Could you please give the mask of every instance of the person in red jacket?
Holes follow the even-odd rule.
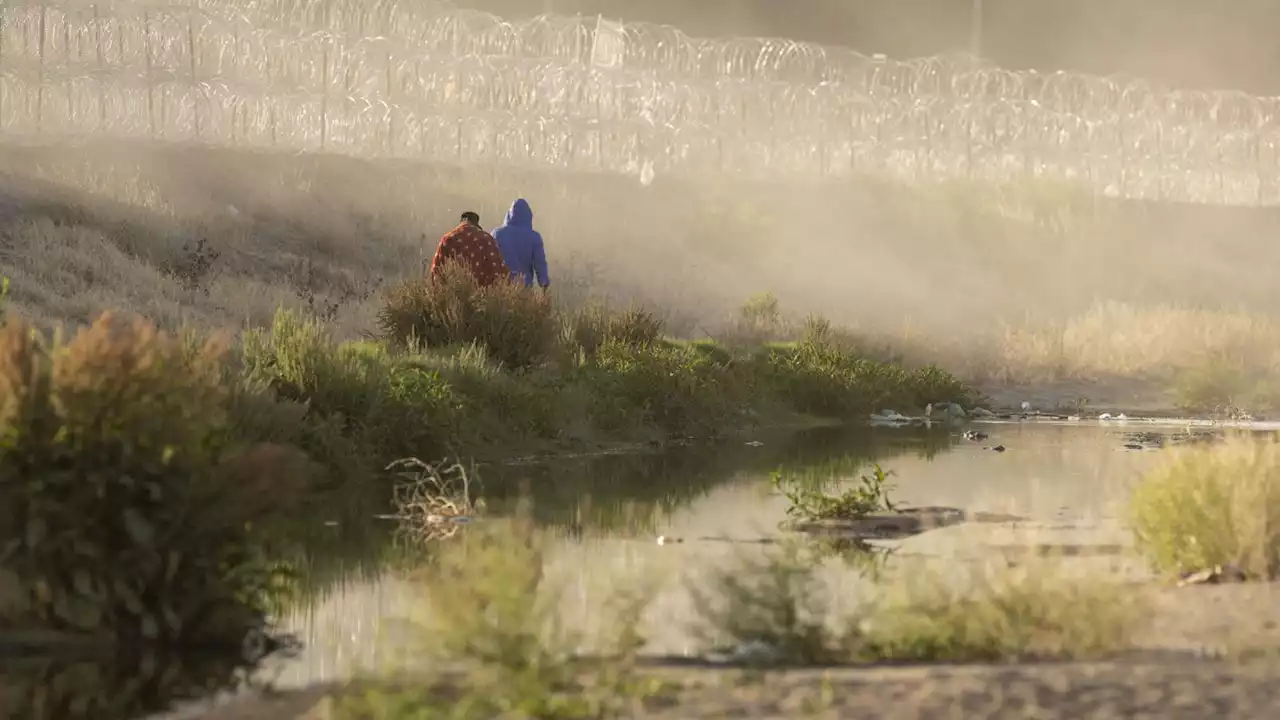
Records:
[[[437,280],[443,267],[459,262],[468,268],[480,286],[485,287],[508,278],[510,273],[504,262],[498,246],[492,236],[481,227],[479,215],[471,210],[462,214],[461,223],[442,238],[431,260],[428,276],[433,281]]]

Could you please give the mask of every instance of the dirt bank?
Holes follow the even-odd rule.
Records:
[[[659,670],[655,672],[683,683],[678,693],[635,712],[632,717],[678,720],[709,717],[792,718],[924,718],[978,720],[989,718],[1157,718],[1161,720],[1218,718],[1271,718],[1280,702],[1280,665],[1230,665],[1222,662],[1185,659],[1141,662],[999,666],[948,666],[786,671],[757,676],[734,670]],[[172,716],[193,720],[325,720],[336,717],[330,699],[335,689],[313,688],[266,697],[246,698],[215,709]]]

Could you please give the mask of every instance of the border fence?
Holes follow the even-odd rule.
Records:
[[[49,141],[86,135],[455,162],[478,161],[634,173],[645,183],[658,174],[732,173],[818,179],[872,173],[914,179],[964,177],[1000,181],[1035,175],[1077,182],[1112,196],[1222,204],[1280,204],[1280,97],[1169,89],[1140,80],[1065,73],[1014,72],[958,57],[895,61],[842,49],[775,39],[696,39],[667,26],[613,22],[600,18],[543,16],[519,23],[441,5],[345,0],[174,0],[166,4],[142,0],[16,0],[0,7],[0,132],[9,139]]]

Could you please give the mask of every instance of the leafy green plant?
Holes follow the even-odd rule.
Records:
[[[122,321],[107,313],[67,343],[51,342],[20,320],[10,318],[0,330],[0,536],[4,543],[0,560],[23,590],[21,600],[6,609],[0,623],[133,641],[164,643],[239,643],[247,630],[261,626],[279,579],[279,568],[267,561],[255,523],[299,503],[313,469],[297,449],[271,444],[240,446],[227,428],[226,343],[214,338],[199,346],[181,341],[138,319]]]
[[[888,497],[893,487],[889,479],[893,475],[893,471],[885,471],[877,462],[871,474],[860,476],[858,484],[835,495],[828,495],[822,488],[804,484],[780,471],[771,473],[771,484],[789,500],[787,515],[796,520],[808,521],[842,519],[856,519],[883,512],[895,512],[898,506]]]

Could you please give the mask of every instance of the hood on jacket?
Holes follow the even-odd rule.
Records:
[[[513,203],[506,216],[506,225],[510,226],[527,227],[532,228],[533,213],[527,201],[522,198],[518,198]]]

